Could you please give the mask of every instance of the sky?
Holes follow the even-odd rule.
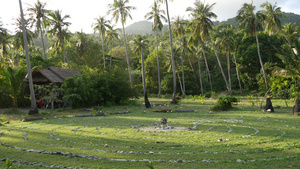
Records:
[[[47,3],[46,9],[55,10],[61,10],[63,15],[69,15],[72,17],[66,21],[73,23],[69,27],[70,32],[82,31],[86,33],[92,33],[93,31],[91,25],[95,22],[95,18],[105,15],[107,20],[111,20],[111,16],[107,15],[108,8],[108,4],[112,4],[114,0],[83,0],[85,1],[77,0],[39,0]],[[210,4],[216,3],[212,11],[218,16],[217,20],[223,21],[236,16],[243,3],[249,3],[253,2],[257,10],[260,10],[260,5],[267,0],[203,0],[201,1]],[[3,24],[3,27],[14,33],[15,27],[13,24],[20,13],[19,2],[18,0],[0,0],[0,16],[0,20]],[[129,0],[128,5],[136,7],[136,10],[131,11],[132,19],[131,21],[128,17],[125,27],[133,23],[144,20],[144,17],[146,13],[150,12],[150,8],[153,4],[153,0]],[[185,12],[187,7],[194,7],[195,0],[173,0],[172,2],[169,0],[169,11],[171,19],[176,16],[180,16],[186,19],[189,19],[189,13]],[[300,15],[300,5],[299,0],[269,0],[267,1],[274,5],[275,3],[285,12],[292,12]],[[31,5],[33,6],[38,0],[22,0],[24,13],[27,13],[26,9]],[[161,4],[161,9],[165,10],[165,4]],[[115,26],[121,27],[120,22]]]

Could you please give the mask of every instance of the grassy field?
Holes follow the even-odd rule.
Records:
[[[79,117],[73,117],[77,114],[85,114],[96,113],[92,111],[87,111],[80,109],[39,110],[40,115],[46,119],[42,120],[24,122],[20,121],[26,116],[28,110],[2,109],[0,115],[2,121],[10,120],[10,124],[0,125],[0,168],[6,168],[5,159],[16,160],[11,168],[34,168],[51,167],[61,168],[66,167],[83,168],[147,168],[150,163],[155,169],[178,168],[229,168],[300,168],[300,117],[292,115],[292,103],[288,102],[290,107],[286,107],[285,102],[281,100],[273,100],[273,105],[282,107],[275,109],[274,113],[263,112],[260,108],[259,99],[250,100],[246,98],[239,98],[239,102],[231,111],[219,112],[209,112],[216,100],[205,100],[203,105],[200,100],[194,100],[190,98],[183,99],[178,105],[169,105],[170,100],[150,98],[151,104],[161,104],[148,109],[144,108],[142,100],[138,100],[135,104],[102,108],[107,116]],[[169,127],[185,127],[181,130],[162,131],[156,130],[143,130],[141,129],[160,125],[160,121],[163,117],[167,118]],[[167,113],[154,113],[153,111],[168,109],[174,111]],[[193,112],[173,112],[176,110],[196,110]],[[111,113],[120,113],[128,110],[128,114],[109,115]]]

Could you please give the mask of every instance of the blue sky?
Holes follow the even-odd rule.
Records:
[[[62,10],[63,15],[69,14],[71,17],[71,19],[67,20],[73,24],[69,28],[72,32],[84,30],[82,31],[88,33],[93,33],[91,26],[94,21],[94,18],[106,15],[108,3],[109,4],[113,3],[113,0],[83,0],[85,1],[77,0],[39,0],[47,3],[47,9],[56,10]],[[212,11],[218,15],[217,20],[222,21],[235,16],[237,12],[245,2],[249,3],[253,2],[259,11],[261,3],[267,2],[264,0],[205,0],[205,3],[211,4],[217,2]],[[13,34],[14,27],[12,23],[14,23],[14,18],[17,18],[20,12],[19,7],[19,0],[0,0],[5,1],[4,4],[0,6],[0,20],[4,25],[5,28],[9,29]],[[129,0],[129,5],[134,6],[138,9],[131,12],[133,20],[128,19],[127,26],[135,22],[139,21],[144,20],[144,15],[150,11],[150,7],[153,3],[153,0]],[[170,17],[181,16],[187,19],[189,14],[185,12],[187,7],[193,7],[195,0],[173,0],[173,2],[169,2]],[[273,5],[276,1],[278,6],[282,8],[282,11],[295,13],[300,15],[300,5],[299,0],[269,0]],[[28,4],[32,5],[38,0],[22,0],[24,11],[26,14],[26,9],[29,5]],[[165,4],[161,4],[161,9],[165,9]],[[106,19],[111,19],[109,15]],[[120,23],[116,25],[120,28]]]

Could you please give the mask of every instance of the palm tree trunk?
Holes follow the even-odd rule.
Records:
[[[64,44],[64,42],[61,37],[61,44],[62,44],[64,59],[65,57],[68,65],[69,70],[70,69],[70,65],[69,62],[65,49]]]
[[[170,21],[169,13],[168,4],[168,0],[165,0],[166,4],[167,15],[168,21],[169,33],[169,37],[171,52],[172,67],[173,73],[173,97],[171,102],[172,104],[176,104],[177,103],[176,96],[176,73],[175,60],[173,51],[172,38],[172,31]]]
[[[211,78],[210,70],[209,69],[207,60],[204,48],[203,44],[201,42],[201,46],[204,59],[207,72],[210,86],[211,92],[213,92],[213,88]]]
[[[133,85],[131,75],[130,63],[128,53],[126,40],[126,36],[125,32],[124,23],[122,22],[123,35],[125,48],[126,53],[126,57],[128,66],[129,77],[130,83],[131,88],[133,88]],[[123,18],[123,16],[120,17]]]
[[[232,95],[232,93],[230,89],[225,75],[223,69],[219,58],[214,44],[210,36],[209,37],[214,50],[215,54],[216,57],[221,71],[223,77],[227,88],[230,95]]]
[[[268,86],[266,74],[262,60],[260,53],[260,47],[258,37],[257,32],[255,31],[257,46],[257,48],[259,59],[263,73],[265,83],[266,87],[266,90],[268,90]]]
[[[113,41],[110,47],[110,52],[111,50],[110,55],[110,66],[112,66],[112,51]]]
[[[159,99],[161,96],[161,86],[160,71],[159,57],[158,50],[158,31],[156,27],[156,48],[157,60],[157,64],[158,78],[158,90],[159,88],[158,94]]]
[[[36,104],[35,92],[34,91],[32,75],[30,61],[29,55],[28,44],[26,34],[25,28],[24,17],[22,6],[22,4],[21,0],[19,0],[20,10],[21,15],[22,19],[23,38],[25,51],[26,55],[26,59],[27,69],[28,73],[29,85],[31,100],[31,108],[33,109],[37,107]]]
[[[43,49],[44,59],[47,59],[46,52],[45,53],[46,48],[45,50],[44,40],[44,36],[43,31],[40,27],[40,31],[42,43]]]
[[[194,72],[194,68],[193,67],[189,56],[189,52],[187,50],[187,55],[190,66],[193,72]]]
[[[183,88],[180,77],[179,73],[177,71],[177,75],[179,80],[180,87],[183,95]]]
[[[231,70],[230,65],[230,54],[231,53],[227,52],[227,61],[228,75],[228,81],[230,90],[232,91],[231,82],[231,77],[230,68]],[[232,92],[231,95],[232,97]]]
[[[104,40],[103,36],[101,36],[102,46],[103,60],[104,66],[104,70],[106,67],[105,62],[105,58],[104,45]]]
[[[145,74],[144,61],[143,50],[141,47],[141,58],[142,68],[142,72],[143,88],[144,92],[145,106],[146,108],[150,108],[151,106],[151,105],[148,99],[146,85],[145,78]]]
[[[240,78],[239,74],[238,67],[235,54],[233,54],[236,67],[237,76],[240,89],[241,96],[242,94],[243,96],[243,90],[241,85]]]
[[[181,37],[179,36],[180,45],[181,59],[182,74],[182,79],[183,93],[183,97],[182,95],[183,99],[185,95],[185,86],[184,71],[183,57],[183,53],[182,46]]]
[[[201,96],[204,96],[203,87],[202,80],[201,67],[200,60],[200,56],[198,56],[198,63],[199,71],[199,75],[201,90]],[[198,52],[197,51],[197,53],[198,53]]]

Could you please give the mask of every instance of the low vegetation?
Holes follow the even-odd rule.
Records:
[[[0,168],[6,168],[6,158],[14,162],[11,168],[30,168],[51,167],[107,168],[206,168],[299,168],[300,147],[299,134],[299,117],[292,115],[291,107],[286,107],[284,101],[273,99],[273,105],[282,107],[275,109],[275,113],[263,112],[260,108],[261,98],[253,98],[254,106],[247,98],[241,97],[237,98],[238,102],[228,111],[209,111],[216,103],[216,99],[205,99],[203,105],[201,99],[195,99],[191,96],[186,96],[178,105],[169,105],[169,99],[160,99],[150,98],[151,103],[156,105],[147,110],[143,105],[143,100],[136,100],[126,106],[97,107],[99,109],[72,109],[40,110],[38,117],[44,117],[44,120],[20,122],[26,115],[26,110],[1,110],[1,117],[10,120],[10,124],[6,124],[0,127],[0,152]],[[162,131],[156,130],[146,130],[151,127],[160,126],[160,120],[164,117],[168,119],[168,126],[184,128],[180,130]],[[74,117],[77,114],[94,114],[101,109],[107,116]],[[156,113],[152,111],[169,109],[173,112],[163,113]],[[128,111],[128,114],[109,115],[118,112]],[[192,112],[178,112],[174,110],[195,110]]]

